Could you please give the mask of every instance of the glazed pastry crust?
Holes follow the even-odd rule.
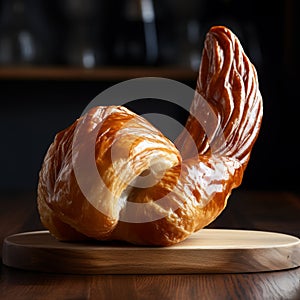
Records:
[[[194,232],[208,225],[223,211],[232,190],[241,184],[243,175],[249,160],[251,151],[259,132],[262,116],[262,100],[259,90],[256,70],[245,54],[236,36],[227,28],[221,26],[211,27],[206,37],[195,95],[185,129],[173,143],[145,119],[122,106],[95,107],[64,130],[57,134],[46,155],[39,175],[38,194],[38,207],[42,223],[57,239],[70,241],[86,239],[109,240],[121,240],[140,245],[168,246],[184,240]],[[203,98],[215,116],[212,123],[208,115],[203,113]],[[204,122],[209,127],[203,128]],[[201,125],[197,120],[202,120]]]

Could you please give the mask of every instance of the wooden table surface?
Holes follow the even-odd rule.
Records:
[[[226,274],[144,275],[73,275],[33,272],[18,270],[0,264],[0,299],[129,299],[233,299],[273,299],[300,299],[300,268],[282,271],[260,273]],[[225,228],[261,230],[285,233],[300,237],[300,196],[294,193],[286,192],[266,192],[244,191],[238,190],[233,193],[229,200],[227,208],[217,220],[208,227],[213,228]],[[4,237],[19,232],[44,229],[40,223],[37,211],[34,192],[23,192],[1,191],[0,196],[0,244],[1,250]]]

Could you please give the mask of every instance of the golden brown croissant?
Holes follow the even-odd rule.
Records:
[[[211,27],[206,37],[195,95],[185,129],[176,140],[174,144],[146,120],[122,106],[95,107],[69,127],[57,134],[46,155],[39,175],[38,194],[38,208],[42,222],[58,240],[96,239],[101,240],[121,240],[136,244],[166,246],[180,242],[196,231],[204,227],[214,220],[224,209],[232,189],[240,185],[251,151],[259,132],[262,116],[262,101],[255,68],[246,56],[236,36],[227,28],[221,26]]]

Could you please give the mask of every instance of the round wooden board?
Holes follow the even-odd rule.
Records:
[[[139,247],[117,242],[98,242],[72,243],[60,242],[51,236],[48,231],[41,231],[22,233],[9,236],[4,240],[2,258],[5,265],[12,267],[36,271],[81,274],[156,274],[201,273],[234,273],[272,271],[294,268],[300,266],[300,239],[284,234],[260,231],[231,230],[219,229],[203,229],[191,236],[186,240],[176,245],[169,247]]]

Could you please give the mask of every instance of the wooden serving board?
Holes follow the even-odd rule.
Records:
[[[269,271],[293,268],[300,266],[300,240],[293,236],[277,233],[257,231],[211,229],[203,229],[179,244],[169,247],[138,247],[123,243],[111,242],[67,243],[58,241],[50,235],[48,231],[42,231],[22,233],[9,236],[4,240],[3,251],[3,263],[8,266],[22,269],[49,272],[81,274],[161,274],[194,273],[232,273]]]

